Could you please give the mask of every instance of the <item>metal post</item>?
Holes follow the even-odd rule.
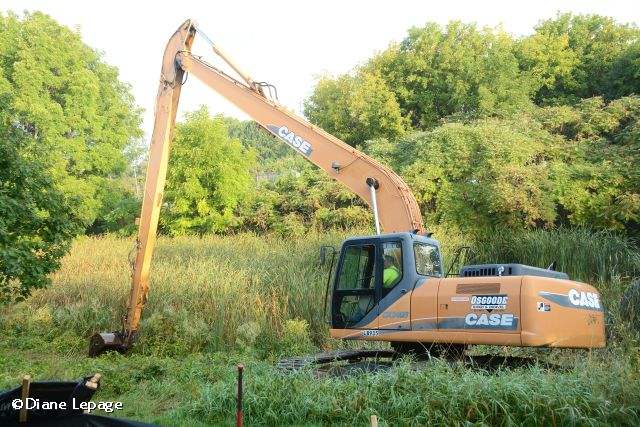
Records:
[[[237,367],[238,374],[237,385],[237,404],[236,427],[243,427],[243,411],[242,407],[243,387],[243,373],[244,367],[242,364],[238,364]]]
[[[371,200],[374,217],[375,226],[376,230],[376,234],[381,234],[380,227],[379,216],[377,204],[376,191],[379,185],[377,180],[373,178],[367,178],[366,182],[369,187],[370,191]]]

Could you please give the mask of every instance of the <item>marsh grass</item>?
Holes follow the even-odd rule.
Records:
[[[98,370],[106,376],[100,398],[124,400],[125,411],[115,415],[172,425],[231,424],[234,410],[234,364],[240,361],[247,363],[246,415],[251,424],[321,424],[364,425],[371,414],[377,414],[383,425],[473,424],[486,425],[593,425],[604,424],[637,425],[640,421],[640,356],[637,336],[617,317],[619,294],[638,271],[639,255],[632,241],[610,234],[571,230],[523,233],[519,236],[497,233],[493,238],[476,243],[464,234],[435,229],[449,260],[458,245],[474,244],[479,261],[519,262],[544,267],[554,261],[574,278],[592,283],[601,290],[612,325],[608,349],[587,351],[486,347],[475,351],[530,356],[564,365],[564,370],[548,370],[540,366],[489,373],[439,361],[416,372],[408,361],[385,373],[316,380],[311,372],[284,374],[273,369],[273,361],[283,355],[302,354],[344,344],[327,338],[323,307],[328,267],[318,267],[318,246],[328,243],[338,247],[345,234],[333,233],[284,240],[276,236],[250,235],[160,238],[153,264],[151,290],[143,318],[141,340],[130,355],[109,354],[93,360],[84,356],[88,337],[95,331],[118,329],[128,296],[130,267],[127,260],[133,241],[109,236],[78,239],[48,289],[38,291],[24,302],[0,308],[0,388],[14,386],[22,373],[29,373],[38,379],[79,377]]]

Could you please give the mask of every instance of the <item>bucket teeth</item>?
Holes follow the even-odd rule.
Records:
[[[92,336],[90,340],[89,351],[89,357],[96,357],[103,353],[109,351],[116,351],[123,353],[127,351],[129,347],[126,342],[122,333],[120,332],[108,332],[104,333],[97,333]]]

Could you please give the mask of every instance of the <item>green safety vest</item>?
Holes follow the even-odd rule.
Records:
[[[400,274],[398,270],[395,266],[390,266],[392,267],[386,268],[384,269],[383,274],[383,287],[388,288],[394,285],[399,278]]]

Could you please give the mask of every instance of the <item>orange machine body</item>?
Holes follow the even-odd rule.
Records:
[[[597,290],[587,284],[561,278],[537,276],[557,273],[528,267],[535,275],[509,275],[510,264],[495,264],[494,270],[481,273],[495,275],[444,278],[438,252],[434,251],[431,275],[420,274],[416,265],[418,257],[414,252],[417,242],[423,241],[436,247],[437,241],[406,232],[380,236],[383,245],[395,241],[404,252],[402,278],[392,289],[381,292],[380,268],[371,267],[373,292],[360,291],[340,289],[348,256],[343,251],[333,287],[334,297],[331,336],[335,338],[400,342],[410,342],[560,347],[571,348],[602,348],[605,344],[603,308]],[[368,297],[366,314],[356,322],[345,322],[356,302]],[[360,241],[356,238],[345,242],[346,246],[362,247],[370,244],[370,237]],[[378,256],[378,265],[383,260]]]

